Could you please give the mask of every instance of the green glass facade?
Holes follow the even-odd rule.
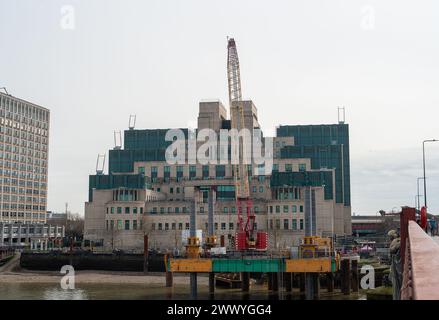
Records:
[[[92,189],[105,189],[122,188],[141,189],[145,189],[150,188],[150,179],[142,174],[131,174],[113,175],[89,175],[89,201],[93,201],[93,196]]]
[[[333,180],[331,171],[309,171],[305,172],[272,172],[270,180],[270,184],[271,188],[293,187],[312,186],[325,186],[324,190],[324,194],[325,200],[333,199]]]
[[[294,146],[286,146],[281,149],[281,158],[311,158],[311,169],[316,170],[327,168],[330,169],[335,169],[335,190],[337,203],[343,203],[347,206],[351,205],[350,192],[349,133],[349,128],[348,124],[340,123],[341,124],[323,125],[288,125],[277,127],[277,137],[294,137]]]
[[[165,154],[167,147],[173,142],[165,140],[166,132],[171,129],[150,129],[146,130],[124,130],[124,146],[123,150],[109,150],[109,173],[125,173],[134,172],[134,161],[165,161]],[[186,129],[181,129],[187,138],[188,130]]]

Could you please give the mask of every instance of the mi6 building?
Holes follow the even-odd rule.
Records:
[[[108,249],[142,250],[144,235],[148,235],[150,247],[171,250],[184,248],[186,231],[190,228],[190,212],[195,209],[197,228],[204,237],[208,229],[208,190],[214,189],[213,214],[214,232],[220,245],[231,249],[235,247],[235,234],[237,230],[237,214],[234,177],[231,164],[205,164],[189,162],[170,164],[166,159],[166,150],[172,142],[165,139],[168,129],[138,129],[130,128],[124,132],[124,145],[109,151],[109,174],[98,173],[89,177],[89,198],[85,205],[85,240]],[[341,122],[337,124],[321,125],[282,125],[277,128],[273,143],[273,165],[268,173],[255,164],[247,164],[250,193],[255,217],[255,229],[268,232],[269,248],[274,249],[287,248],[299,245],[305,229],[304,206],[304,189],[311,186],[315,193],[315,213],[314,226],[316,236],[338,236],[351,235],[350,175],[349,158],[349,125]],[[197,131],[208,128],[218,133],[221,129],[230,129],[231,124],[227,117],[227,111],[219,100],[199,103],[198,126]],[[260,129],[256,106],[251,101],[244,101],[243,116],[245,128]],[[189,129],[181,129],[187,139]]]

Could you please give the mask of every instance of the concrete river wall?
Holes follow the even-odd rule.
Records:
[[[80,252],[65,253],[63,252],[50,252],[46,253],[34,252],[22,252],[20,260],[20,266],[25,269],[36,270],[42,270],[59,271],[63,265],[72,265],[77,270],[95,270],[118,271],[135,271],[142,272],[144,268],[144,258],[143,254],[130,254],[126,253],[122,254],[102,253]],[[148,265],[148,271],[153,272],[163,272],[165,271],[163,254],[149,254]]]

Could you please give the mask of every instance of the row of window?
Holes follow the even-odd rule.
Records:
[[[46,180],[46,176],[45,175],[33,174],[28,173],[25,177],[22,177],[22,179],[35,180],[41,180],[45,181]],[[2,179],[0,176],[0,183],[8,184],[17,185],[19,184],[19,180],[15,178],[3,177]]]
[[[115,214],[113,213],[122,214],[123,211],[125,214],[129,214],[131,213],[135,214],[140,213],[138,214],[143,214],[143,207],[107,207],[106,209],[106,213],[109,214]]]
[[[41,152],[41,153],[37,151],[35,152],[29,151],[27,155],[28,156],[26,159],[26,153],[21,153],[21,157],[18,152],[15,153],[11,151],[8,152],[0,151],[0,159],[4,159],[12,161],[31,164],[34,162],[39,165],[40,161],[46,163],[45,161],[47,158],[47,153],[43,152]],[[31,158],[34,157],[35,159]],[[38,164],[37,162],[38,159]]]
[[[0,167],[19,169],[22,163],[23,164],[33,165],[45,167],[47,166],[47,162],[45,160],[41,160],[36,158],[26,157],[28,158],[21,156],[19,157],[18,155],[14,154],[10,160],[13,162],[9,161],[5,161],[2,159],[0,159]],[[21,164],[17,163],[21,161]]]
[[[23,178],[26,177],[26,171],[28,172],[41,173],[46,174],[46,168],[44,167],[36,167],[21,165],[20,171],[7,169],[4,170],[0,168],[0,175],[10,176],[15,177],[19,177]]]
[[[10,209],[14,209],[39,210],[45,210],[47,206],[43,205],[38,206],[38,201],[34,201],[34,205],[28,204],[24,205],[24,204],[11,203],[7,203],[3,202],[1,206],[2,209],[6,209],[6,210]],[[45,203],[45,198],[44,201],[39,202],[41,203]],[[28,202],[32,202],[31,200],[27,200]],[[32,199],[36,200],[35,198]]]
[[[142,221],[140,220],[106,220],[106,230],[141,230],[142,228]]]
[[[41,219],[45,219],[46,215],[45,213],[39,213],[41,214],[36,213],[32,213],[16,212],[8,212],[4,211],[6,212],[2,212],[2,217],[5,218],[23,218],[25,217],[29,219],[32,217],[32,218],[36,219],[40,218]]]
[[[269,213],[281,213],[281,206],[279,205],[275,205],[277,206],[269,206]],[[298,212],[299,209],[299,212],[304,212],[304,208],[303,205],[298,205],[300,206],[294,205],[292,205],[291,208],[291,212],[294,213]],[[290,206],[288,205],[283,205],[282,208],[282,212],[285,213],[289,213],[290,211]]]
[[[287,172],[292,172],[293,170],[292,164],[291,163],[288,163],[284,164],[284,171]],[[302,163],[301,162],[298,166],[299,171],[306,171],[306,164]],[[273,171],[279,171],[279,164],[273,164]]]
[[[290,220],[288,219],[283,219],[283,229],[286,230],[303,230],[304,228],[304,219],[292,219],[290,225]],[[276,221],[270,220],[269,221],[269,229],[281,229],[281,220],[279,219],[274,220]]]
[[[189,212],[187,207],[182,207],[180,211],[180,207],[166,207],[168,208],[163,207],[157,208],[159,207],[153,207],[149,212],[149,213],[154,214],[161,213],[159,214],[170,213],[185,213]],[[223,207],[222,210],[223,213],[236,213],[236,207]],[[258,213],[260,213],[260,210],[258,206],[254,206],[251,210],[251,212]],[[200,206],[198,212],[201,213],[205,213],[207,212],[204,206]]]
[[[61,227],[50,227],[50,232],[48,227],[44,227],[44,229],[41,227],[31,227],[33,226],[25,227],[21,227],[21,229],[18,228],[20,227],[15,227],[5,226],[3,232],[5,234],[16,234],[20,233],[23,234],[47,234],[49,231],[51,234],[55,232],[59,233],[63,232]]]
[[[31,119],[29,119],[33,124],[34,120],[47,121],[49,120],[49,111],[30,105],[29,105],[24,102],[20,100],[6,96],[2,96],[0,99],[0,106],[2,113],[3,117],[5,112],[8,116],[12,116],[12,114],[19,115],[26,117]]]
[[[163,166],[163,178],[166,180],[172,177],[178,180],[184,178],[184,166],[175,166],[175,175],[170,173],[173,167],[169,166]],[[224,179],[226,176],[226,165],[215,165],[215,179]],[[201,169],[201,178],[208,179],[211,175],[211,169],[209,165],[203,165]],[[193,179],[200,178],[197,175],[197,165],[189,165],[189,179]],[[158,178],[158,171],[159,167],[153,165],[149,173],[151,178],[153,182]],[[260,182],[263,182],[265,178],[264,173],[263,167],[261,167],[260,174]],[[253,175],[252,169],[252,165],[247,165],[247,167],[249,178]],[[138,167],[138,173],[144,174],[148,174],[148,172],[145,172],[145,167]]]

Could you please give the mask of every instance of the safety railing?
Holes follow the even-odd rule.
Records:
[[[434,241],[414,220],[408,221],[408,234],[405,241],[404,256],[403,281],[401,291],[401,300],[407,300],[411,299],[416,300],[439,300],[439,244]]]

